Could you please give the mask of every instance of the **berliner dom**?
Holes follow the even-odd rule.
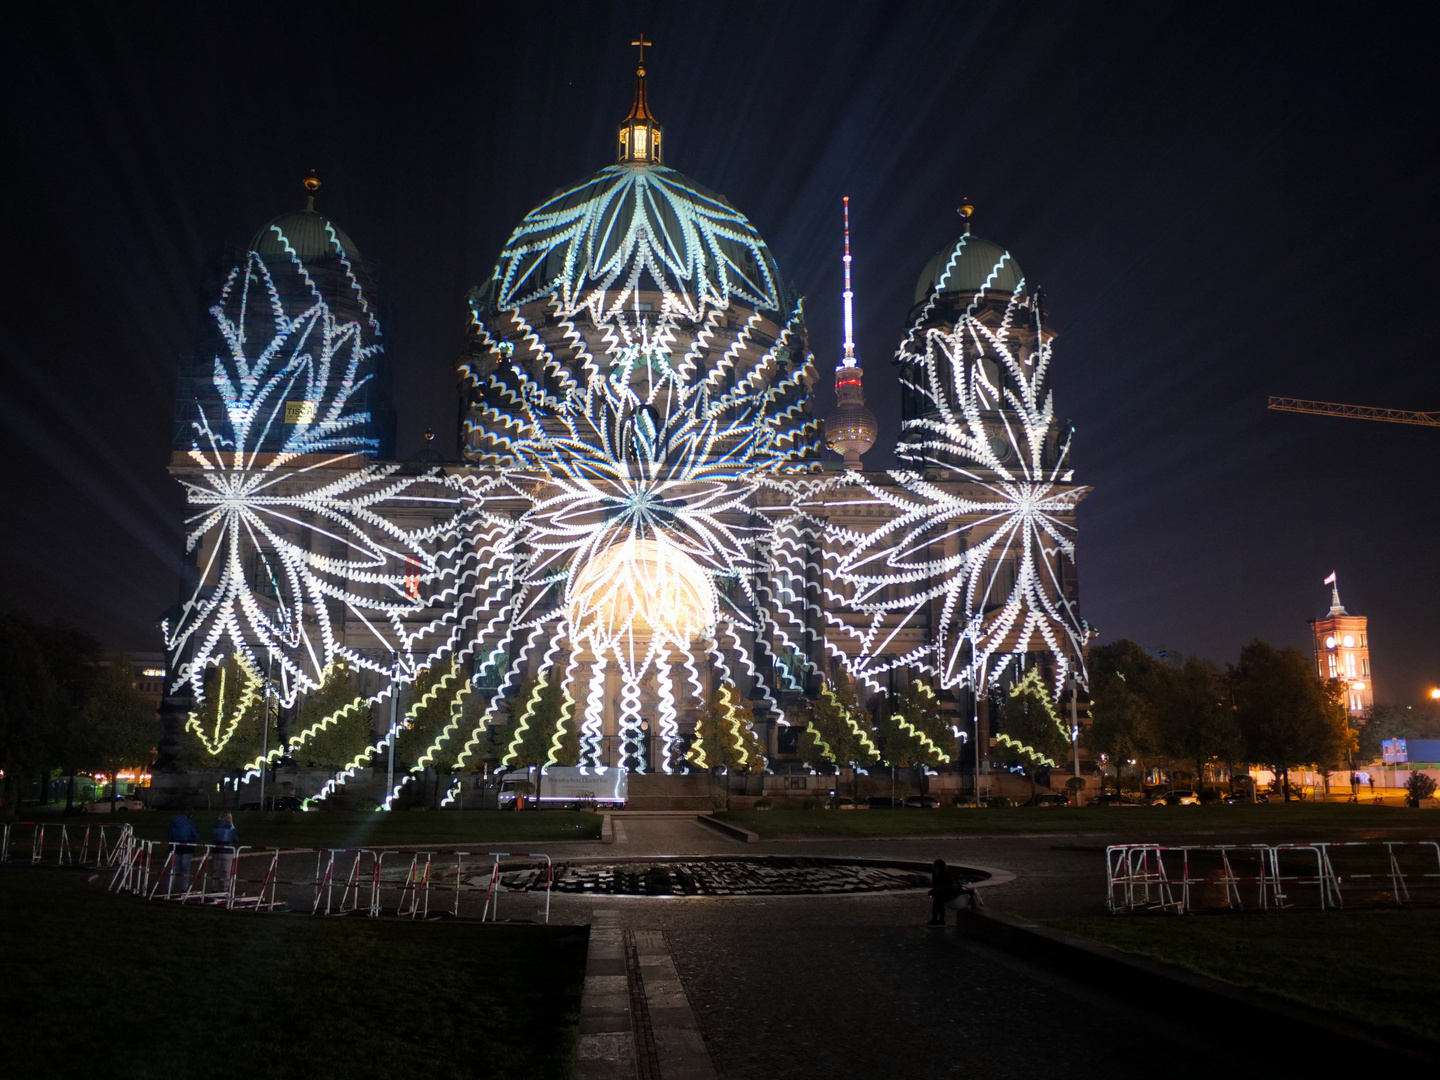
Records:
[[[171,470],[187,492],[187,580],[167,623],[169,744],[192,738],[186,721],[226,669],[280,703],[280,737],[248,764],[252,772],[294,757],[338,724],[364,732],[365,749],[310,797],[332,798],[438,709],[421,765],[444,763],[453,778],[447,801],[464,802],[464,774],[517,763],[527,725],[542,725],[551,764],[666,776],[702,767],[691,747],[705,711],[725,701],[765,760],[749,758],[758,777],[811,767],[796,750],[821,698],[847,683],[861,703],[918,683],[950,726],[936,761],[959,762],[994,685],[1034,670],[1056,695],[1070,675],[1082,682],[1086,630],[1078,614],[1073,515],[1086,490],[1071,482],[1069,426],[1057,421],[1047,383],[1053,337],[1040,299],[1007,251],[965,233],[924,266],[897,354],[901,387],[898,469],[866,470],[880,437],[853,339],[849,199],[843,203],[843,351],[835,372],[836,410],[815,415],[816,370],[803,310],[756,226],[724,197],[666,165],[667,137],[653,110],[642,58],[629,113],[618,125],[615,160],[536,205],[512,231],[488,277],[468,293],[466,340],[458,363],[461,461],[443,462],[431,451],[397,462],[375,281],[351,238],[315,208],[317,177],[306,178],[307,207],[276,217],[237,257],[181,389]],[[382,794],[388,807],[408,779],[403,775]],[[307,701],[336,702],[320,717]]]

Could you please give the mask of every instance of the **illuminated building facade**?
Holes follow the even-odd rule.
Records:
[[[1368,617],[1349,614],[1341,602],[1336,578],[1333,573],[1325,581],[1332,586],[1332,603],[1327,615],[1319,619],[1310,620],[1318,674],[1323,679],[1339,678],[1345,683],[1344,699],[1348,713],[1353,717],[1369,716],[1374,700],[1368,643]]]
[[[990,689],[1035,670],[1058,697],[1084,670],[1075,573],[1075,507],[1087,490],[1071,481],[1068,426],[1056,420],[1047,383],[1053,333],[1012,256],[966,232],[926,265],[898,356],[904,384],[900,470],[867,473],[859,461],[877,437],[852,339],[848,200],[845,209],[845,348],[835,377],[840,406],[824,424],[812,413],[816,375],[802,308],[757,229],[729,201],[663,164],[663,130],[650,108],[643,62],[629,116],[619,125],[617,162],[559,192],[525,216],[506,243],[491,277],[469,294],[470,329],[460,362],[462,463],[389,461],[377,428],[382,385],[379,328],[352,243],[327,221],[303,251],[285,217],[263,230],[212,308],[216,352],[204,390],[181,383],[199,404],[184,413],[171,470],[188,490],[191,581],[166,626],[173,726],[206,691],[207,673],[232,656],[288,710],[341,665],[355,678],[355,700],[306,730],[287,729],[270,759],[296,751],[325,723],[373,723],[380,755],[418,709],[438,703],[452,719],[423,757],[477,769],[489,733],[506,732],[501,761],[513,760],[547,688],[559,687],[561,707],[546,720],[557,762],[568,739],[580,768],[681,772],[703,709],[743,700],[772,767],[822,687],[846,679],[868,698],[918,679],[936,690],[957,739],[974,740],[971,725]],[[280,279],[293,281],[309,306],[286,301]],[[309,257],[317,252],[336,273],[321,282]],[[846,469],[825,468],[826,445],[843,456]]]

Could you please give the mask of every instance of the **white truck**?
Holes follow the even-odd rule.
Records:
[[[512,770],[501,775],[497,800],[500,809],[514,809],[517,796],[523,796],[525,806],[537,802],[543,807],[574,807],[590,803],[603,806],[623,807],[627,800],[628,772],[622,768],[611,767],[603,771],[579,767],[552,766],[543,771],[533,767]]]

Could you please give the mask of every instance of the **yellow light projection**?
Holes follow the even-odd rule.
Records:
[[[598,651],[623,642],[657,647],[666,642],[686,647],[714,622],[716,599],[711,581],[694,559],[667,540],[631,536],[617,541],[590,560],[575,578],[569,592],[569,620],[575,637],[587,637]]]

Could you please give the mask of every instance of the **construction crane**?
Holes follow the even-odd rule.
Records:
[[[1268,400],[1268,408],[1272,410],[1347,418],[1372,420],[1432,427],[1440,427],[1440,412],[1424,412],[1351,405],[1272,396]]]

